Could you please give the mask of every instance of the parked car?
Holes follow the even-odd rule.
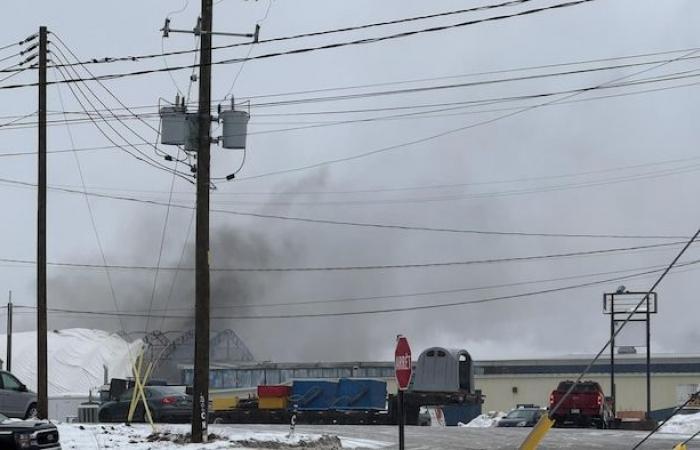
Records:
[[[61,450],[61,446],[59,440],[59,433],[56,427],[52,424],[48,422],[32,420],[9,421],[8,417],[0,414],[0,448],[4,450]]]
[[[535,425],[546,411],[538,407],[520,407],[512,410],[504,417],[497,422],[497,427],[531,427]]]
[[[190,422],[192,411],[192,397],[181,390],[171,386],[149,386],[144,386],[144,391],[152,417],[155,422]],[[98,418],[100,422],[126,422],[134,388],[130,388],[125,391],[114,401],[109,401],[101,405],[98,412]],[[133,422],[143,422],[147,420],[143,404],[139,403],[133,418]]]
[[[28,390],[26,386],[22,383],[13,375],[9,372],[5,371],[0,371],[0,413],[8,417],[24,419],[37,417],[37,398],[36,394]]]
[[[582,381],[575,385],[571,394],[551,416],[555,421],[555,426],[573,425],[578,426],[595,426],[599,428],[607,428],[613,419],[611,399],[605,397],[604,393],[599,383],[592,381]],[[549,403],[550,411],[554,408],[573,384],[573,381],[564,381],[559,383],[558,387],[551,393]]]

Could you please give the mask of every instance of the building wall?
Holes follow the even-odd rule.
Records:
[[[548,407],[549,396],[560,381],[575,379],[579,374],[539,374],[537,375],[475,375],[475,381],[476,389],[480,389],[485,396],[483,411],[507,411],[519,404],[529,403]],[[660,374],[652,373],[651,387],[652,393],[652,410],[674,407],[678,405],[678,394],[677,389],[679,385],[696,384],[700,382],[700,375],[684,374]],[[620,374],[616,376],[617,398],[617,411],[646,411],[646,374]],[[610,380],[608,374],[595,374],[584,379],[599,382],[607,395],[610,395]],[[517,393],[513,393],[513,387],[517,388]]]

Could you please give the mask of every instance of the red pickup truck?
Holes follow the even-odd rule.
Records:
[[[554,414],[550,414],[551,418],[555,420],[555,425],[562,426],[568,425],[581,426],[595,426],[599,428],[607,428],[613,419],[611,400],[606,398],[599,383],[592,381],[577,382],[569,397],[562,403]],[[550,395],[549,404],[550,412],[556,406],[564,395],[574,383],[573,381],[562,381]]]

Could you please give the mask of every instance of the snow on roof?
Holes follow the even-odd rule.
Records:
[[[142,344],[140,340],[129,343],[118,335],[100,330],[75,328],[71,329],[48,331],[48,395],[75,393],[87,395],[90,389],[103,384],[104,371],[103,366],[107,366],[110,379],[131,376],[131,360],[135,358]],[[14,333],[12,341],[12,373],[32,391],[36,391],[37,350],[36,345],[36,331]],[[5,362],[4,367],[7,368],[6,355],[6,335],[0,335],[0,356]]]

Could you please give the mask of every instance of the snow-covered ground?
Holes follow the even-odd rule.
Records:
[[[205,450],[258,448],[263,449],[279,449],[300,448],[324,450],[345,449],[379,449],[387,447],[389,443],[364,439],[339,437],[328,435],[297,433],[290,437],[287,432],[277,431],[249,431],[223,426],[211,426],[209,432],[217,437],[207,444],[188,444],[181,441],[189,430],[189,425],[167,425],[157,426],[157,433],[153,434],[151,427],[147,425],[136,425],[128,426],[120,424],[104,425],[58,424],[60,438],[63,449],[96,450],[104,449],[157,450],[182,449],[187,450],[200,449]]]
[[[505,416],[505,413],[501,412],[489,412],[491,413],[479,415],[467,424],[460,423],[459,426],[461,427],[476,428],[484,428],[495,427],[501,418]]]
[[[677,415],[668,420],[660,429],[659,433],[690,435],[700,431],[700,413],[695,414],[681,415]]]
[[[91,388],[102,385],[104,374],[103,366],[106,366],[110,377],[119,378],[129,376],[131,369],[130,359],[135,358],[141,346],[141,341],[129,343],[116,334],[98,330],[75,328],[48,332],[48,392],[50,397],[60,394],[74,394],[87,395]],[[12,372],[31,390],[36,391],[36,332],[21,332],[12,334],[13,353]],[[0,334],[0,358],[6,360],[6,337]]]

